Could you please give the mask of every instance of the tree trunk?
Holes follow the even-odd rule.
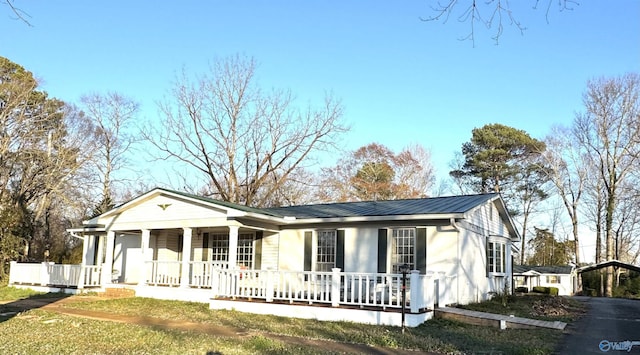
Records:
[[[576,267],[580,265],[580,257],[579,238],[578,225],[578,221],[576,215],[578,214],[574,214],[573,220],[572,223],[572,229],[574,241],[574,249]]]
[[[615,200],[614,189],[610,189],[608,193],[606,213],[606,260],[608,261],[613,259],[614,255],[614,240],[612,227],[613,225],[613,216],[615,209]],[[613,281],[614,275],[612,266],[606,267],[605,297],[612,297]]]
[[[527,218],[526,214],[523,222],[523,226],[521,235],[522,239],[521,243],[521,247],[520,264],[523,265],[525,264],[525,256],[526,236]]]

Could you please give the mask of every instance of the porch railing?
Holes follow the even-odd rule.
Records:
[[[10,262],[10,271],[9,284],[14,285],[18,284],[46,286],[74,287],[80,289],[87,287],[100,287],[101,266],[87,265],[56,264],[47,262],[39,263],[24,263]]]
[[[147,285],[158,286],[181,286],[182,265],[182,261],[159,261],[155,260],[145,262],[146,277],[145,282]],[[189,261],[189,286],[199,288],[211,288],[212,271],[218,269],[227,269],[228,262]]]
[[[218,269],[227,269],[229,263],[214,261],[216,262],[206,261],[191,261],[190,264],[190,281],[189,285],[192,287],[203,288],[210,288],[212,284],[212,274],[213,270]]]
[[[182,267],[180,261],[145,261],[145,268],[147,272],[146,278],[146,282],[148,285],[159,286],[179,286],[180,284]]]
[[[331,272],[303,272],[258,270],[214,269],[212,276],[212,289],[214,298],[238,298],[261,299],[267,302],[283,301],[291,303],[300,302],[311,304],[318,303],[325,303],[337,307],[342,305],[363,307],[402,308],[402,274],[356,273],[340,272],[340,269],[335,269]],[[421,275],[418,271],[414,271],[407,275],[406,307],[410,307],[412,313],[420,310],[433,307],[435,297],[433,283],[434,274]]]

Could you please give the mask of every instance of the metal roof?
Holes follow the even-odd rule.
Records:
[[[513,265],[513,274],[519,274],[524,273],[528,271],[534,271],[541,274],[570,274],[574,267],[569,265],[555,266],[543,266],[521,265]]]
[[[155,191],[162,191],[172,194],[245,212],[275,217],[295,217],[296,219],[319,218],[362,217],[416,215],[461,214],[466,212],[498,197],[497,193],[412,199],[381,201],[365,201],[306,205],[266,208],[255,208],[164,188],[156,188],[145,194]],[[128,202],[114,208],[111,212],[144,195],[141,195]]]
[[[497,197],[496,193],[484,194],[428,198],[382,201],[370,201],[337,203],[268,208],[259,209],[265,212],[281,216],[295,217],[300,219],[309,218],[369,217],[376,216],[446,214],[464,213]]]
[[[619,261],[620,260],[608,260],[610,261],[599,262],[601,263],[591,265],[583,266],[576,270],[580,273],[588,272],[610,266],[631,270],[636,272],[640,272],[640,267],[636,265],[631,264]]]

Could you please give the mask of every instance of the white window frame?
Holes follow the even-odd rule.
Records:
[[[507,242],[503,240],[499,240],[490,238],[487,242],[486,259],[486,263],[488,274],[491,275],[502,276],[506,274],[507,259],[508,255],[507,250]]]
[[[314,271],[323,272],[331,272],[331,269],[335,268],[336,262],[337,236],[337,230],[333,229],[316,230],[316,244],[313,267]]]
[[[400,227],[398,228],[391,228],[391,236],[390,240],[391,244],[390,267],[391,273],[395,274],[400,273],[399,267],[404,264],[408,265],[410,271],[416,268],[416,227]]]
[[[253,269],[255,260],[255,233],[239,233],[238,237],[237,254],[237,264],[240,268]]]
[[[560,284],[561,282],[561,277],[558,275],[546,275],[545,278],[546,283],[549,284]],[[553,280],[554,278],[555,280],[555,281]]]
[[[205,237],[209,238],[207,245],[207,261],[214,263],[218,262],[227,263],[228,261],[229,249],[229,233],[205,233]],[[249,232],[251,233],[239,233],[238,237],[237,256],[237,265],[242,268],[253,269],[255,262],[255,233]]]

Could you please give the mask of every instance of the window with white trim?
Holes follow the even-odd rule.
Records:
[[[336,254],[336,237],[337,233],[336,230],[319,230],[317,233],[317,237],[316,260],[315,271],[323,271],[330,272],[332,268],[335,268]]]
[[[243,268],[253,269],[253,265],[254,257],[253,255],[254,251],[254,234],[239,234],[238,238],[237,255],[237,265]]]
[[[226,262],[228,258],[229,240],[228,234],[222,234],[214,233],[209,236],[209,245],[211,256],[208,260],[215,262]]]
[[[209,257],[205,257],[203,258],[214,263],[217,262],[228,262],[229,246],[229,235],[225,233],[215,233],[211,234],[205,233],[204,237],[209,239],[207,245]],[[237,266],[245,268],[252,269],[254,264],[254,245],[255,235],[252,233],[242,233],[238,235],[237,258]]]
[[[409,266],[409,270],[413,270],[415,267],[415,239],[416,235],[415,228],[398,228],[392,230],[392,248],[391,263],[392,273],[400,273],[400,266],[406,264]]]
[[[546,278],[546,282],[549,284],[556,284],[560,283],[560,277],[557,275],[547,275]]]
[[[492,241],[487,242],[487,271],[490,273],[506,273],[506,243],[502,242]]]

